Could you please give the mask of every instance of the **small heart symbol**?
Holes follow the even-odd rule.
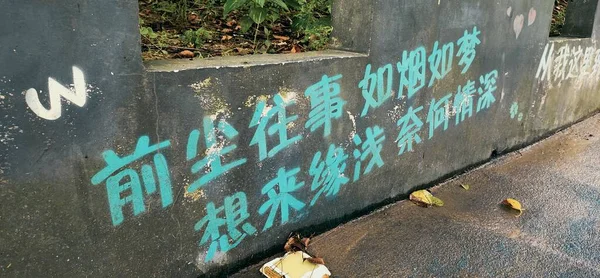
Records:
[[[531,8],[528,15],[528,26],[532,25],[535,21],[537,12],[536,11],[534,8]]]
[[[516,16],[513,22],[513,29],[516,35],[516,38],[518,38],[522,30],[524,22],[524,15],[521,14]]]
[[[512,7],[511,6],[509,7],[508,8],[506,12],[507,16],[510,17],[512,12]]]

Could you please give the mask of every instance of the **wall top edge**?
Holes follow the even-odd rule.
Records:
[[[293,54],[264,54],[240,56],[218,57],[190,60],[186,59],[182,60],[160,60],[143,62],[147,72],[176,72],[188,70],[205,69],[234,68],[244,68],[269,65],[281,65],[295,63],[311,62],[323,60],[357,58],[364,58],[369,56],[366,54],[346,51],[334,50],[328,50],[324,51],[318,51]]]

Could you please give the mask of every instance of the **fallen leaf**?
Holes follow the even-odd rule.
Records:
[[[230,27],[234,26],[237,22],[238,21],[231,19],[233,20],[230,20],[225,24]]]
[[[441,207],[444,206],[444,202],[440,199],[436,197],[432,196],[431,196],[433,203],[434,207],[435,206]]]
[[[197,20],[198,19],[198,15],[195,13],[193,12],[188,15],[188,20],[189,22],[193,22]]]
[[[314,264],[319,264],[324,265],[325,263],[323,259],[322,258],[314,257],[309,257],[311,258],[307,258],[306,260]]]
[[[274,38],[280,40],[288,40],[291,38],[287,36],[285,36],[273,35]]]
[[[310,238],[305,238],[307,237],[301,239],[301,243],[306,247],[308,247],[310,240]]]
[[[470,185],[468,184],[461,184],[461,187],[466,190],[469,190],[470,189]]]
[[[427,207],[432,206],[440,206],[440,207],[444,205],[444,202],[440,199],[436,197],[433,196],[429,191],[425,190],[419,190],[410,194],[409,198],[410,200],[419,204],[424,205]]]
[[[287,241],[284,246],[284,250],[287,252],[291,252],[292,251],[292,247],[295,241],[295,238],[293,237],[289,237]]]
[[[284,246],[284,250],[287,252],[300,251],[305,251],[306,247],[304,243],[304,239],[300,239],[300,236],[297,234],[288,238],[287,242]]]
[[[250,53],[252,51],[249,49],[242,48],[240,47],[236,47],[237,52],[241,54],[242,55]]]
[[[502,204],[507,206],[510,208],[515,210],[519,212],[519,217],[523,212],[523,210],[520,202],[514,199],[510,198],[508,198],[502,202]]]
[[[299,46],[295,45],[293,45],[291,51],[291,53],[296,53],[301,52],[301,50]]]
[[[221,39],[223,41],[232,39],[233,37],[229,35],[223,35]]]
[[[225,29],[220,30],[225,33],[229,33],[233,32],[233,30],[228,28],[223,28]]]
[[[193,52],[189,50],[184,50],[176,54],[177,57],[182,58],[194,58],[194,56],[195,56]]]

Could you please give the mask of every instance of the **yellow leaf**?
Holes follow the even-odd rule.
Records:
[[[470,185],[468,184],[461,184],[461,187],[466,190],[469,190],[470,189]]]
[[[432,195],[428,192],[424,190],[418,190],[420,191],[416,191],[410,194],[409,199],[412,201],[418,202],[423,204],[430,205],[432,204],[431,198],[428,196]]]
[[[523,210],[520,202],[514,199],[510,198],[509,198],[505,200],[501,203],[511,208],[512,209],[519,211],[519,216],[522,214]]]
[[[434,196],[431,196],[431,197],[433,204],[433,205],[441,207],[444,206],[444,202],[440,199]]]
[[[419,190],[410,194],[409,199],[414,202],[427,206],[440,206],[440,207],[444,205],[444,202],[440,199],[436,197],[433,196],[429,191],[425,190]]]

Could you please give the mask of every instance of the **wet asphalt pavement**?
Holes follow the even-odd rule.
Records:
[[[600,277],[600,115],[596,115],[525,149],[503,156],[481,167],[432,188],[431,192],[445,202],[444,207],[422,208],[408,201],[401,201],[315,237],[309,250],[323,258],[334,277]],[[518,199],[525,209],[521,217],[499,204],[506,198]],[[263,277],[258,271],[260,264],[249,268],[231,277]],[[461,189],[460,183],[470,185],[470,190]]]

